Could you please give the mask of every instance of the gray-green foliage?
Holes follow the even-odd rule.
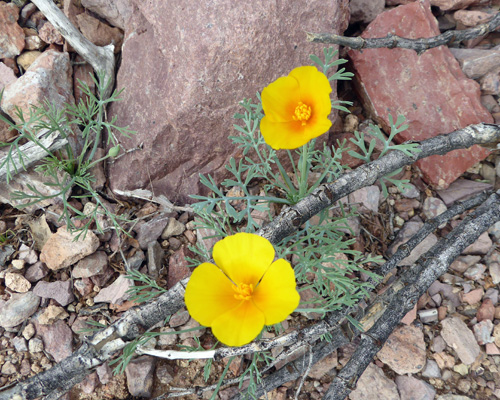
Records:
[[[351,156],[362,160],[368,162],[372,161],[372,156],[378,139],[382,146],[379,157],[383,156],[389,151],[394,150],[398,150],[403,152],[407,155],[411,157],[420,152],[417,143],[412,143],[392,144],[392,141],[397,134],[407,129],[408,125],[405,122],[405,116],[399,115],[395,123],[392,116],[389,113],[390,135],[386,138],[379,127],[372,124],[368,127],[367,132],[372,137],[367,148],[364,132],[354,132],[355,138],[349,140],[360,148],[361,154],[352,150],[347,153]],[[386,181],[392,183],[402,192],[405,188],[409,180],[400,180],[392,178],[401,172],[401,168],[379,179],[381,184],[384,197],[387,197],[387,190]]]
[[[97,89],[97,97],[86,83],[78,81],[87,101],[80,100],[79,104],[68,104],[63,108],[47,102],[31,108],[28,115],[24,115],[21,109],[16,108],[16,116],[20,122],[16,124],[0,115],[1,119],[20,133],[11,143],[0,143],[0,148],[6,149],[5,158],[0,167],[7,167],[7,183],[11,180],[14,173],[19,172],[14,163],[16,158],[25,169],[26,156],[21,149],[21,143],[29,141],[44,149],[48,155],[34,168],[48,179],[43,184],[51,188],[53,194],[47,195],[34,185],[28,185],[29,192],[14,191],[11,195],[14,200],[23,201],[17,208],[24,208],[54,198],[60,199],[63,209],[61,217],[70,231],[79,230],[78,235],[85,234],[94,222],[97,231],[102,231],[101,217],[109,219],[114,229],[121,229],[121,223],[126,220],[111,211],[91,184],[96,180],[91,170],[97,164],[111,157],[116,157],[120,149],[116,134],[127,136],[133,132],[126,128],[116,125],[116,116],[109,121],[106,118],[106,108],[108,104],[119,100],[120,91],[116,91],[108,98],[101,98],[101,94],[105,92],[107,85],[102,79],[93,78]],[[81,151],[75,154],[70,143],[57,151],[48,150],[40,140],[40,134],[45,131],[45,135],[57,134],[71,141],[73,132],[81,129]],[[87,214],[79,210],[69,202],[71,193],[75,193],[72,198],[87,198],[94,203],[94,207],[87,209]],[[113,146],[105,156],[100,158],[96,157],[98,147],[102,145],[102,138],[107,136],[107,146]],[[72,216],[84,223],[77,230]]]

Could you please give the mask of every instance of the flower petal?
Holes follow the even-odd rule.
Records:
[[[250,301],[243,301],[239,306],[225,313],[213,321],[212,328],[212,332],[217,339],[224,344],[230,346],[240,346],[251,342],[263,330],[265,318],[263,313]]]
[[[237,308],[241,302],[234,297],[233,283],[228,278],[218,267],[210,263],[203,263],[194,269],[185,291],[185,300],[186,306],[191,316],[202,325],[207,326],[211,326],[214,320],[221,315],[234,308]]]
[[[312,139],[321,135],[327,131],[331,125],[331,122],[327,119],[324,120],[330,125],[324,124],[321,125],[317,124],[313,125],[309,124],[302,126],[300,122],[295,121],[287,122],[271,122],[266,116],[261,120],[260,129],[265,141],[271,147],[276,150],[283,149],[295,149],[305,144]],[[323,131],[322,129],[326,127]]]
[[[255,284],[259,281],[274,259],[275,253],[273,246],[268,240],[258,235],[247,233],[239,233],[227,237],[216,243],[213,250],[213,257],[216,263],[232,281],[238,285],[241,283],[250,284]]]
[[[252,299],[255,304],[265,315],[265,324],[270,325],[275,324],[284,320],[296,309],[300,301],[300,297],[296,289],[296,284],[294,271],[290,264],[284,259],[279,259],[272,264],[253,293]]]
[[[325,75],[317,70],[315,66],[306,66],[296,68],[290,72],[289,76],[294,78],[298,81],[300,96],[300,100],[313,108],[313,116],[318,114],[322,117],[327,117],[331,111],[331,105],[330,94],[332,90],[330,83]]]
[[[263,109],[266,116],[275,122],[283,122],[292,120],[293,113],[300,99],[299,94],[299,86],[297,80],[289,76],[278,78],[278,79],[263,89],[261,96]]]

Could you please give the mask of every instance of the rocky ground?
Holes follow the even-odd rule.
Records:
[[[132,238],[122,241],[116,233],[96,234],[90,231],[77,246],[59,219],[60,205],[52,204],[31,214],[13,209],[4,184],[0,193],[6,204],[0,205],[0,387],[44,372],[72,353],[89,334],[87,321],[109,325],[134,305],[126,291],[134,284],[123,276],[127,268],[150,274],[161,286],[169,288],[189,274],[187,257],[193,256],[187,246],[203,239],[203,234],[194,229],[194,215],[188,206],[166,212],[161,204],[129,198],[122,205],[137,222],[131,225]],[[500,309],[498,285],[500,281],[500,224],[496,224],[461,255],[419,301],[414,310],[408,314],[358,382],[350,399],[500,399]],[[386,49],[347,53],[357,78],[354,84],[341,83],[337,97],[355,102],[350,114],[339,116],[330,140],[353,137],[353,131],[366,129],[368,118],[374,115],[386,125],[388,104],[397,104],[411,125],[402,140],[420,140],[478,122],[500,123],[500,66],[500,34],[496,32],[466,42],[459,48],[438,48],[417,58],[398,59]],[[456,152],[452,157],[423,161],[401,173],[412,185],[402,193],[392,186],[384,199],[379,186],[368,186],[349,195],[349,202],[363,205],[360,216],[351,220],[357,241],[354,248],[388,257],[429,219],[443,212],[456,201],[490,188],[500,188],[500,156],[480,148]],[[45,98],[59,105],[77,100],[83,95],[74,87],[75,79],[86,79],[90,70],[65,43],[61,36],[31,2],[21,1],[0,4],[0,86],[5,89],[1,109],[15,120],[14,108]],[[351,1],[350,36],[363,32],[366,37],[385,36],[390,25],[401,37],[436,35],[434,14],[441,30],[470,28],[484,22],[498,12],[499,2],[438,0],[427,2],[391,1]],[[143,355],[132,360],[124,373],[114,377],[108,364],[101,366],[65,398],[118,399],[159,396],[168,390],[216,383],[228,360],[214,363],[208,384],[203,379],[203,361],[166,361]],[[122,40],[128,38],[128,46],[138,40],[127,21],[140,13],[144,27],[155,24],[154,12],[132,2],[67,1],[60,6],[83,34],[100,47],[113,41],[119,54],[123,49],[122,80],[141,74],[136,67],[142,62]],[[322,360],[310,370],[298,399],[321,399],[337,371],[345,364],[356,345],[356,341]],[[208,349],[215,341],[209,331],[204,329],[162,336],[148,344],[165,350],[179,345],[196,347],[195,336]],[[96,171],[102,190],[139,178],[123,160],[120,165]],[[407,268],[461,220],[462,214],[430,235],[400,264]],[[167,333],[199,326],[183,308],[158,330]],[[196,166],[191,159],[185,171],[187,179],[175,189],[200,188],[189,179],[208,167],[202,161]],[[269,393],[269,399],[293,399],[299,382],[290,382]],[[318,318],[313,314],[291,316],[283,325],[288,332]],[[229,367],[228,378],[239,376],[249,361],[242,356]],[[154,139],[155,128],[150,121],[151,148],[145,146],[144,157],[165,139]],[[1,124],[0,141],[9,140],[17,134]],[[221,390],[220,399],[229,399],[240,390],[234,387]],[[166,177],[152,170],[149,177],[161,187]],[[115,114],[134,108],[132,95]],[[407,79],[395,82],[397,69],[406,70]],[[84,209],[87,200],[72,199],[75,208]],[[211,125],[203,105],[200,119]],[[137,159],[129,165],[148,165],[148,160]],[[416,24],[407,23],[409,16],[422,18]],[[356,168],[355,159],[345,157],[344,162]],[[345,11],[347,2],[337,2],[338,9]],[[132,189],[124,183],[121,187],[123,193]],[[140,83],[128,82],[132,87],[142,88]],[[279,355],[281,349],[273,349],[273,356]],[[40,178],[33,174],[29,179],[33,182]],[[381,293],[390,280],[377,289]],[[141,168],[140,180],[146,168]]]

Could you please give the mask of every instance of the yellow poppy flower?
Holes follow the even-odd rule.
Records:
[[[211,327],[214,336],[221,342],[229,346],[240,346],[248,343],[257,337],[265,325],[271,325],[282,321],[298,307],[300,298],[297,291],[294,272],[290,264],[284,258],[273,262],[275,254],[272,244],[266,239],[258,235],[246,233],[238,233],[221,240],[214,245],[213,256],[216,265],[209,263],[203,263],[194,270],[185,290],[185,302],[190,315],[203,326]]]
[[[304,66],[293,69],[288,76],[279,78],[262,90],[262,104],[265,115],[260,124],[260,129],[266,143],[275,149],[295,149],[305,144],[312,139],[317,137],[328,131],[332,124],[328,117],[331,111],[331,105],[330,94],[332,90],[327,77],[313,66]]]

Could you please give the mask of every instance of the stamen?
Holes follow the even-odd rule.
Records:
[[[301,121],[301,125],[304,126],[310,118],[312,110],[310,106],[308,106],[300,101],[295,109],[295,111],[293,117],[292,117],[294,121]]]
[[[241,283],[237,286],[233,286],[233,290],[237,293],[233,296],[238,300],[248,300],[252,297],[253,289],[253,284],[247,284]]]

